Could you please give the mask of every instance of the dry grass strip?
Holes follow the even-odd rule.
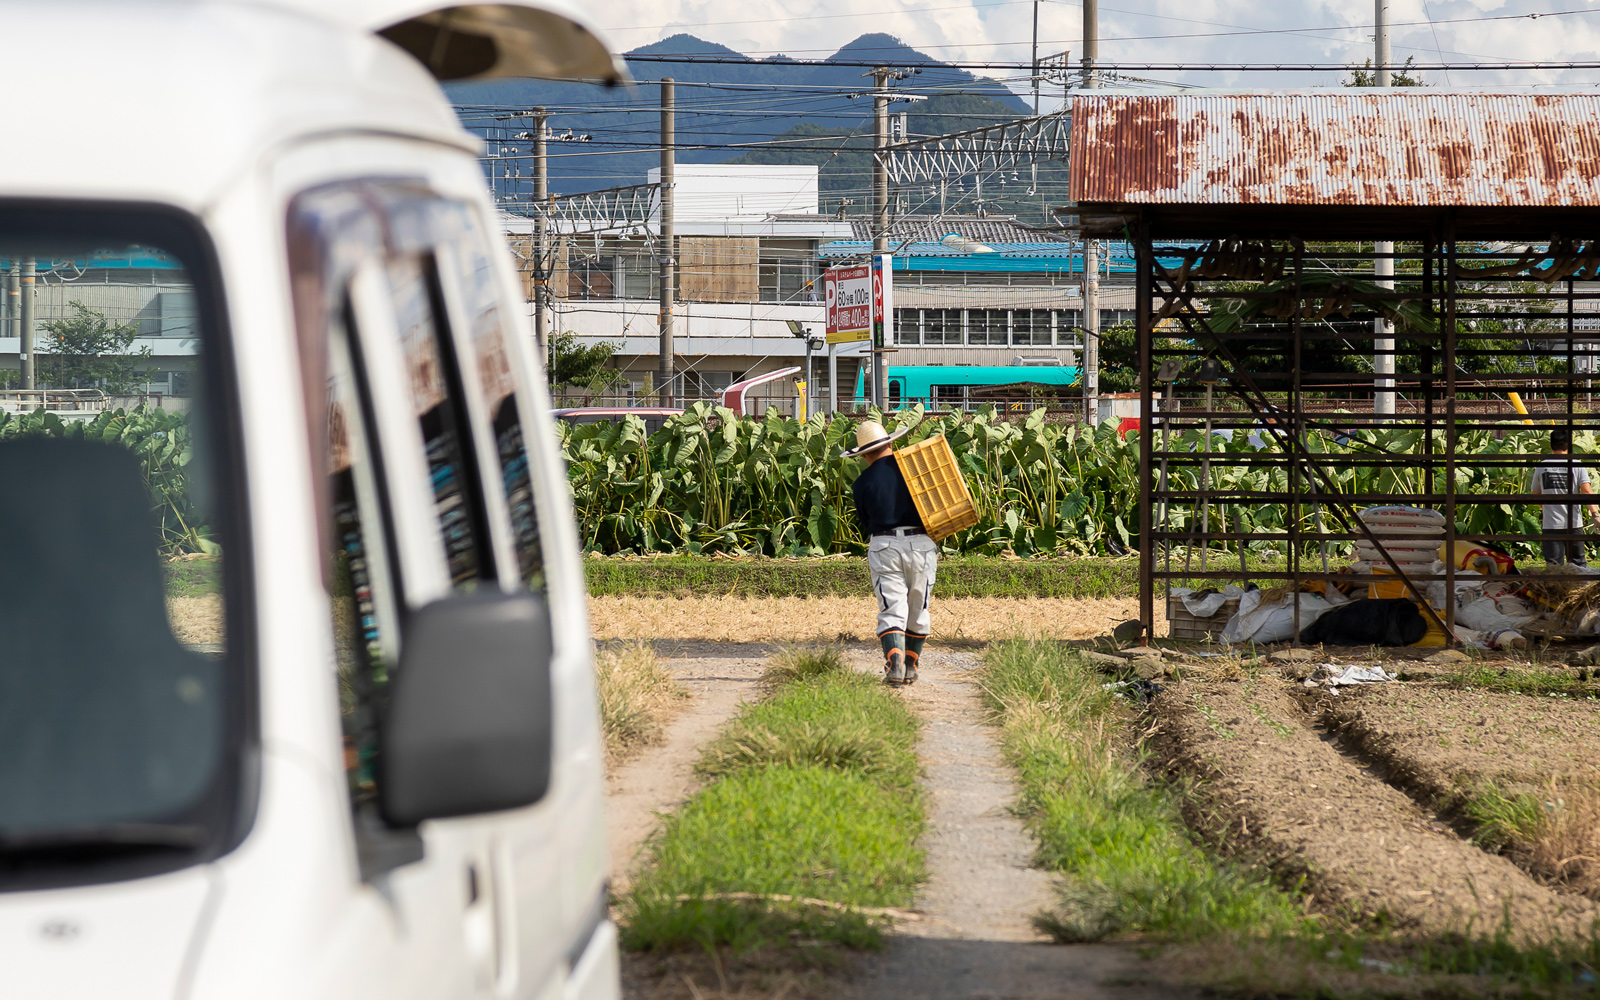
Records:
[[[688,696],[648,644],[637,642],[601,651],[596,655],[596,678],[608,767],[614,767],[643,748],[660,742],[664,735],[664,723]]]
[[[875,639],[877,605],[872,597],[829,597],[810,598],[634,597],[596,597],[589,599],[592,628],[596,639],[661,639],[801,643]],[[1136,598],[1082,599],[1050,598],[956,598],[941,600],[936,595],[932,609],[933,639],[986,641],[1019,635],[1059,639],[1090,639],[1109,633],[1117,623],[1138,616],[1138,603]],[[1157,635],[1165,634],[1166,622],[1157,622]]]
[[[167,598],[169,623],[174,635],[180,642],[191,645],[219,645],[225,642],[222,598],[218,595],[176,596]]]

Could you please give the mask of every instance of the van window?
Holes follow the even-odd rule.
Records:
[[[490,427],[479,431],[493,439],[500,466],[498,471],[511,521],[511,536],[516,552],[518,577],[534,591],[544,591],[544,561],[538,517],[532,486],[530,463],[523,434],[522,413],[510,359],[511,339],[496,290],[493,264],[485,248],[486,240],[481,228],[468,223],[466,237],[460,242],[461,280],[468,327],[480,387],[485,401]]]
[[[420,426],[433,492],[438,531],[454,586],[472,586],[482,574],[487,557],[485,520],[469,485],[474,479],[475,466],[470,448],[465,445],[463,411],[450,386],[454,379],[454,352],[443,334],[432,256],[408,255],[390,261],[387,268],[412,403]]]
[[[246,770],[254,735],[244,520],[231,366],[209,252],[198,227],[174,216],[0,205],[0,337],[16,338],[0,350],[0,520],[0,637],[0,892],[136,878],[205,861],[236,845],[253,807]],[[150,340],[166,332],[147,320],[175,303],[186,310],[184,341],[162,345],[161,372],[183,372],[184,395],[151,392],[157,365]]]

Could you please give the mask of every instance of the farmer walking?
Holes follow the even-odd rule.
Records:
[[[885,658],[885,683],[906,686],[916,681],[920,656],[930,631],[929,605],[936,574],[938,546],[928,535],[892,451],[892,442],[910,430],[906,427],[890,435],[879,422],[868,420],[857,426],[856,447],[842,452],[842,457],[863,456],[869,464],[852,486],[860,530],[869,540],[867,560],[873,588],[878,602],[877,631]]]
[[[1533,469],[1530,491],[1536,494],[1594,494],[1587,469],[1570,456],[1572,439],[1570,429],[1556,428],[1550,434],[1550,456]],[[1565,535],[1581,532],[1583,528],[1579,505],[1568,502],[1542,504],[1543,535]],[[1541,543],[1546,564],[1586,566],[1585,545],[1581,539],[1547,538]],[[1585,505],[1591,517],[1600,522],[1600,508],[1593,503]]]

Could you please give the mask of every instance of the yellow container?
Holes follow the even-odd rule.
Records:
[[[1369,599],[1391,599],[1404,598],[1420,603],[1422,599],[1416,593],[1413,589],[1398,578],[1390,580],[1375,581],[1369,584]],[[1376,575],[1393,576],[1392,571],[1386,568],[1373,566],[1372,571]]]
[[[943,435],[937,434],[899,450],[894,455],[928,535],[936,542],[975,525],[979,518],[972,498],[961,475],[953,453]]]
[[[1447,645],[1445,633],[1435,621],[1424,609],[1422,613],[1427,624],[1427,631],[1422,639],[1411,645],[1415,647],[1442,647]],[[1436,614],[1442,619],[1443,612],[1436,609]]]

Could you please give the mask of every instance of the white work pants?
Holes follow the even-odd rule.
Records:
[[[938,544],[925,534],[900,536],[889,535],[871,538],[867,558],[873,589],[878,601],[877,635],[899,629],[912,636],[927,636],[930,632],[930,602],[937,569]]]

